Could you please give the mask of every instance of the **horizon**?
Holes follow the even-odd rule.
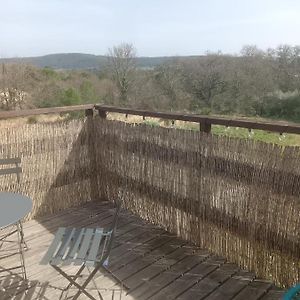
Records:
[[[59,55],[78,54],[82,55],[101,56],[105,57],[108,55],[106,54],[95,54],[91,53],[75,52],[61,52],[59,53],[49,53],[41,55],[31,56],[20,56],[2,57],[0,55],[0,59],[11,59],[28,58],[32,58],[48,56],[55,55]],[[168,57],[191,57],[204,56],[207,54],[203,53],[205,54],[192,55],[194,54],[188,55],[171,55],[153,56],[146,56],[138,55],[135,57],[140,58],[149,58]],[[232,54],[223,53],[222,54],[226,55],[230,55]]]
[[[220,52],[222,53],[213,52],[209,50],[202,54],[198,54],[178,55],[164,55],[154,56],[136,55],[137,58],[158,58],[163,57],[167,58],[178,57],[194,57],[207,56],[211,54],[218,54],[226,56],[241,56],[240,50],[241,52],[242,48],[236,53],[226,53]],[[32,56],[21,56],[1,57],[0,55],[0,59],[16,59],[31,58],[35,58],[56,55],[67,55],[71,54],[88,55],[99,57],[98,56],[106,57],[109,55],[107,54],[96,54],[92,53],[76,52],[59,52],[55,53],[48,53],[40,55]],[[300,43],[299,45],[293,45],[285,44],[281,43],[274,47],[274,49],[275,49],[280,46],[284,46],[285,45],[293,47],[300,47]],[[258,50],[261,50],[265,52],[272,47],[269,47],[265,49],[258,48]],[[247,46],[258,46],[256,45],[244,45]]]
[[[105,55],[108,49],[123,42],[132,43],[137,50],[137,57],[188,56],[195,56],[204,55],[208,51],[216,52],[220,51],[225,54],[237,55],[244,45],[257,45],[259,49],[276,48],[279,44],[300,45],[300,40],[299,30],[300,26],[300,2],[295,0],[287,0],[283,2],[279,0],[254,0],[249,3],[244,2],[213,0],[208,3],[202,3],[196,0],[190,0],[188,4],[178,0],[154,0],[150,3],[136,0],[112,2],[105,0],[88,0],[83,3],[78,0],[68,1],[54,0],[50,1],[26,0],[12,0],[2,4],[2,10],[6,13],[1,16],[0,23],[0,34],[1,38],[0,57],[6,58],[31,57],[67,53],[76,53],[98,55]]]

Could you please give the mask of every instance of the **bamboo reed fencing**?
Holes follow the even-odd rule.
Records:
[[[0,158],[21,157],[23,170],[20,186],[13,176],[0,177],[1,190],[18,191],[31,197],[34,202],[31,218],[55,212],[93,200],[112,200],[123,190],[125,207],[141,217],[181,237],[228,259],[264,278],[273,280],[279,285],[285,287],[300,281],[300,204],[299,200],[300,184],[300,149],[296,147],[285,147],[248,140],[217,136],[194,131],[138,125],[90,117],[84,119],[44,124],[35,124],[2,129],[0,133]]]
[[[21,163],[22,171],[20,185],[14,175],[0,176],[0,187],[2,191],[8,191],[19,192],[30,197],[33,201],[33,209],[27,219],[57,212],[71,206],[80,205],[92,199],[97,200],[96,195],[92,195],[93,169],[91,166],[90,139],[93,138],[89,129],[89,124],[90,118],[82,120],[75,120],[62,122],[52,123],[25,125],[18,127],[13,127],[1,128],[0,135],[0,158],[21,157],[22,161]]]
[[[96,156],[101,198],[111,199],[120,187],[127,191],[125,202],[126,207],[143,218],[179,236],[226,258],[242,267],[256,272],[258,276],[273,280],[279,285],[288,286],[299,281],[300,259],[300,204],[299,200],[300,184],[300,149],[296,147],[283,147],[254,141],[215,136],[199,132],[128,124],[122,122],[98,120],[94,123]]]

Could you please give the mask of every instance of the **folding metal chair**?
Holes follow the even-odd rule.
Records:
[[[0,229],[0,250],[5,242],[11,242],[6,239],[10,236],[16,233],[18,234],[19,243],[20,247],[19,252],[8,255],[9,256],[16,254],[21,254],[21,263],[20,268],[22,268],[23,277],[26,281],[26,271],[24,261],[24,252],[23,254],[24,248],[28,249],[26,242],[25,243],[23,228],[21,221],[13,225],[9,225],[8,227]],[[19,165],[21,162],[21,158],[17,157],[17,158],[0,159],[0,175],[6,175],[15,174],[17,178],[17,182],[20,183],[20,174],[22,173],[22,169]],[[12,228],[16,225],[16,229]],[[6,257],[1,257],[2,259]]]
[[[11,246],[6,249],[6,255],[1,254],[0,260],[5,259],[14,255],[20,255],[20,265],[0,270],[0,274],[13,271],[14,273],[16,269],[21,269],[21,273],[24,280],[27,281],[27,277],[26,273],[24,253],[24,249],[28,249],[27,245],[25,241],[24,236],[22,223],[21,221],[0,229],[0,249],[2,249],[5,243],[10,245],[16,242],[9,240],[9,237],[15,234],[17,234],[18,239],[17,240],[18,245],[18,249],[10,249]],[[21,162],[21,158],[15,158],[0,159],[0,175],[8,175],[15,174],[17,178],[17,182],[20,183],[20,174],[22,173],[22,169],[19,165]],[[6,293],[7,293],[5,288],[1,287],[0,289]],[[11,296],[9,293],[6,295]]]
[[[0,167],[1,165],[0,171],[0,175],[5,175],[16,174],[17,178],[17,182],[20,183],[20,173],[22,173],[22,169],[19,165],[21,162],[21,158],[9,158],[7,159],[0,159]],[[23,227],[21,222],[18,222],[20,223],[16,225],[19,226],[16,230],[12,230],[10,231],[0,238],[0,249],[4,242],[7,237],[19,231],[20,232],[21,244],[23,244],[27,249],[27,246],[24,238]]]
[[[78,288],[78,291],[72,299],[77,299],[80,295],[82,293],[90,299],[96,300],[92,295],[85,290],[86,287],[93,278],[97,271],[102,268],[106,270],[105,266],[107,266],[114,235],[121,206],[121,202],[120,199],[117,203],[113,221],[110,227],[106,230],[103,228],[70,228],[60,227],[40,264],[44,265],[49,264],[70,282],[68,286],[63,290],[66,291],[73,285]],[[76,282],[85,267],[94,267],[94,270],[90,273],[85,282],[81,285]],[[69,265],[81,266],[75,275],[71,276],[64,272],[61,267]],[[101,300],[103,299],[100,293],[98,289],[98,294]]]

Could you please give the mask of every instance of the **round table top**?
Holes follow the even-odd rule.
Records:
[[[20,194],[7,192],[0,192],[0,228],[2,228],[16,223],[19,221],[31,211],[32,207],[32,200],[28,197]]]

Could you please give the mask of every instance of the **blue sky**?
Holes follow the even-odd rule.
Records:
[[[139,56],[184,55],[196,55],[205,53],[207,50],[214,51],[220,50],[225,53],[237,53],[244,44],[255,44],[264,49],[282,44],[300,45],[300,0],[294,0],[208,0],[204,1],[200,0],[95,0],[0,0],[1,7],[0,28],[0,57],[25,56],[35,56],[53,53],[72,52],[78,52],[96,54],[106,54],[109,47],[124,42],[133,43]]]

